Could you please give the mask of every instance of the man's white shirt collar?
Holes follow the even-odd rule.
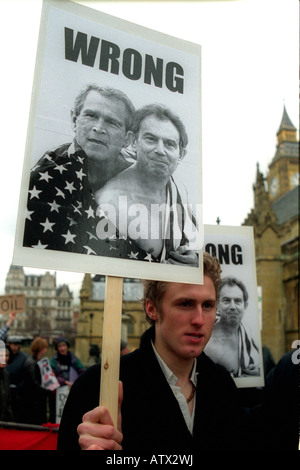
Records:
[[[152,341],[152,346],[156,357],[158,361],[169,384],[174,385],[176,384],[178,379],[177,378],[158,353]],[[193,367],[190,377],[191,382],[192,382],[195,387],[197,386],[197,377],[198,373],[196,372],[196,368],[197,362],[195,357]]]

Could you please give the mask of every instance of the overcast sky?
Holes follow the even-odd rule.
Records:
[[[205,224],[215,224],[218,216],[222,225],[241,225],[253,206],[253,193],[252,186],[255,180],[257,161],[265,175],[276,150],[276,133],[280,124],[284,104],[293,123],[298,129],[299,117],[299,10],[298,0],[175,1],[155,1],[145,2],[136,0],[132,2],[120,1],[82,1],[78,2],[107,13],[170,35],[202,45],[202,121],[203,215]],[[0,0],[1,79],[1,136],[2,166],[0,191],[1,217],[1,248],[0,293],[4,293],[5,280],[12,258],[16,220],[29,113],[42,0]],[[57,283],[68,282],[71,290],[79,290],[83,274],[57,273]],[[26,273],[43,271],[24,268]]]

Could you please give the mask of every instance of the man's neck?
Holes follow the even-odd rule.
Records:
[[[138,187],[142,188],[143,194],[151,194],[154,199],[158,198],[159,199],[158,195],[161,195],[161,198],[165,199],[166,190],[166,186],[169,180],[170,180],[170,176],[166,177],[161,177],[157,176],[153,177],[146,172],[136,164],[132,167],[129,170],[131,174],[131,178],[133,178],[135,183]]]
[[[156,351],[161,358],[176,377],[179,384],[183,384],[189,382],[195,359],[196,358],[184,359],[179,359],[178,356],[174,356],[162,348],[161,349],[155,340],[154,347]]]
[[[237,323],[230,324],[224,321],[220,320],[219,323],[221,329],[229,335],[236,335],[238,331],[240,325],[241,324]]]
[[[100,188],[104,186],[109,180],[122,171],[127,168],[128,164],[124,161],[124,162],[117,157],[110,160],[101,161],[101,160],[88,159],[88,179],[94,193]]]

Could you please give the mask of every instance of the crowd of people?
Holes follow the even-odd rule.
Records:
[[[5,349],[1,351],[0,364],[0,421],[40,425],[47,423],[56,423],[58,418],[56,407],[56,388],[66,386],[70,389],[74,382],[90,365],[84,365],[80,360],[70,349],[70,344],[67,338],[63,336],[57,338],[55,342],[55,353],[46,365],[48,374],[55,377],[54,386],[51,380],[47,384],[43,377],[43,369],[45,365],[41,363],[42,358],[47,357],[48,341],[44,338],[38,336],[34,338],[30,346],[30,354],[25,353],[22,349],[22,341],[20,337],[7,334],[15,318],[17,312],[10,312],[8,321],[0,330],[0,341],[5,342]],[[120,348],[120,356],[128,354],[130,350],[126,341],[122,338]],[[99,352],[91,364],[100,362]]]
[[[218,294],[221,286],[216,265],[204,255],[204,285],[196,285],[157,281],[145,281],[144,294],[144,310],[151,327],[142,335],[140,347],[131,354],[126,343],[122,340],[120,348],[120,386],[119,409],[120,421],[116,427],[112,422],[109,411],[98,404],[100,381],[100,360],[86,368],[70,349],[70,344],[65,337],[58,337],[55,344],[56,352],[49,362],[51,371],[59,386],[68,386],[69,392],[60,423],[58,442],[58,450],[93,449],[156,450],[167,448],[196,451],[200,447],[204,449],[280,449],[297,450],[299,442],[299,354],[295,351],[290,351],[276,364],[272,361],[270,370],[265,379],[265,386],[253,404],[245,402],[244,390],[236,387],[231,375],[224,367],[213,362],[203,351],[211,335],[214,325]],[[11,313],[8,322],[0,331],[0,339],[6,343],[5,358],[1,356],[0,381],[0,421],[12,421],[30,424],[55,423],[55,401],[56,389],[47,389],[43,383],[41,368],[38,363],[47,355],[48,342],[43,338],[35,337],[31,345],[31,355],[22,352],[19,338],[7,335],[15,315]]]
[[[70,388],[78,376],[82,374],[86,368],[70,349],[69,341],[64,337],[57,338],[55,344],[56,352],[47,365],[48,376],[55,377],[56,386],[52,386],[53,382],[44,380],[44,375],[42,359],[46,357],[48,348],[48,341],[44,338],[37,336],[32,341],[29,354],[22,351],[21,346],[22,341],[20,337],[8,335],[8,331],[15,317],[15,312],[11,312],[7,323],[0,330],[0,340],[5,341],[6,348],[1,359],[0,378],[0,421],[4,421],[40,425],[48,423],[56,423],[56,391],[59,386],[66,386]]]

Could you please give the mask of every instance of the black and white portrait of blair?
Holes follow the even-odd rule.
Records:
[[[90,20],[50,6],[45,17],[48,27],[43,49],[39,51],[43,58],[42,65],[38,70],[34,113],[29,128],[30,137],[26,155],[30,169],[27,180],[25,212],[20,215],[23,219],[22,246],[34,250],[68,253],[114,258],[189,267],[198,267],[201,247],[201,174],[200,59],[198,46],[196,55],[132,35],[94,22]]]
[[[256,267],[253,226],[239,226],[235,227],[218,225],[214,226],[204,225],[204,251],[219,260],[221,271],[221,281],[218,287],[217,308],[215,323],[210,339],[205,348],[205,354],[217,364],[225,368],[232,376],[238,388],[259,387],[264,386],[265,369],[261,338],[262,315],[260,310],[261,306],[259,300],[260,296],[256,278]]]
[[[220,287],[218,303],[217,318],[212,335],[207,345],[205,350],[208,356],[212,358],[214,362],[222,365],[235,377],[260,376],[260,364],[259,345],[257,340],[251,331],[243,321],[248,305],[249,294],[246,286],[241,279],[239,279],[234,276],[224,276],[222,280]]]

